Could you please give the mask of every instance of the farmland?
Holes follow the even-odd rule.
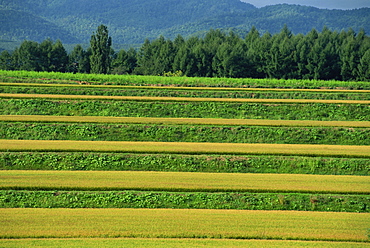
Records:
[[[32,247],[38,246],[45,247],[65,247],[70,248],[89,247],[93,248],[98,246],[101,247],[124,247],[131,248],[142,247],[161,248],[165,246],[175,247],[173,248],[182,247],[239,247],[244,246],[253,248],[268,247],[286,247],[290,248],[305,247],[328,248],[342,248],[353,247],[357,248],[368,247],[368,243],[322,241],[317,241],[312,245],[313,242],[308,241],[266,240],[218,239],[208,239],[204,238],[200,239],[193,238],[189,239],[181,238],[182,239],[146,238],[91,238],[47,239],[43,238],[41,239],[14,239],[2,240],[2,246],[6,248],[23,246]]]
[[[370,87],[368,83],[360,82],[250,79],[223,79],[97,75],[1,71],[0,77],[0,183],[0,214],[3,225],[0,229],[0,245],[6,247],[47,245],[56,246],[65,241],[68,247],[96,245],[103,243],[109,246],[125,245],[129,246],[209,246],[232,247],[241,245],[279,247],[361,247],[369,246],[370,190],[369,176],[370,170]]]
[[[3,237],[22,238],[30,237],[35,238],[53,238],[110,237],[155,238],[212,238],[269,239],[314,240],[367,241],[366,232],[363,228],[369,221],[369,214],[343,213],[304,212],[288,211],[284,212],[278,211],[203,210],[151,209],[2,209],[1,216],[6,222],[0,229]],[[270,227],[260,226],[261,222],[268,222]],[[27,221],[28,225],[18,226],[23,221]],[[100,223],[98,229],[95,223]],[[51,228],[50,224],[56,228]]]
[[[246,192],[250,191],[273,192],[310,192],[341,193],[348,194],[352,193],[363,194],[370,194],[370,186],[366,177],[348,176],[316,175],[264,174],[215,173],[168,172],[116,172],[66,171],[22,171],[14,170],[12,171],[4,171],[1,176],[0,189],[18,188],[23,189],[41,189],[56,190],[60,189],[99,190],[105,189],[120,190],[126,190],[131,189],[149,191],[184,191],[197,192],[201,191],[218,192]]]

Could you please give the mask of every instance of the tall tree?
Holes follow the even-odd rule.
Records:
[[[364,54],[360,61],[359,66],[358,64],[358,69],[359,73],[358,78],[359,80],[368,81],[370,78],[370,49],[368,49]]]
[[[0,57],[0,70],[13,70],[14,68],[13,60],[12,59],[12,55],[6,50],[5,50],[1,52]]]
[[[97,30],[96,35],[94,32],[91,37],[90,44],[92,53],[90,57],[91,69],[91,73],[106,74],[109,70],[111,58],[110,57],[112,53],[111,44],[112,46],[112,41],[111,37],[109,37],[108,33],[108,29],[105,25],[100,25]]]
[[[41,55],[38,43],[33,41],[29,41],[23,41],[19,48],[18,49],[17,47],[13,53],[13,55],[15,66],[15,68],[19,70],[36,71],[42,71],[42,69],[40,65],[41,59]]]
[[[62,72],[68,71],[67,70],[68,60],[68,56],[66,51],[61,41],[59,40],[58,40],[52,45],[51,56],[50,67],[51,71]]]
[[[127,52],[123,49],[121,49],[115,56],[115,57],[112,62],[112,69],[111,73],[114,74],[131,74],[137,65],[137,53],[134,48],[130,48]]]
[[[85,51],[81,45],[76,45],[72,51],[69,55],[69,71],[72,72],[77,73],[75,72],[84,73],[89,73],[90,71],[90,64],[89,57],[92,53],[88,51]]]
[[[42,71],[52,71],[51,66],[52,55],[51,50],[52,52],[53,43],[51,39],[47,39],[42,42],[39,45],[40,56],[39,65],[40,66]]]

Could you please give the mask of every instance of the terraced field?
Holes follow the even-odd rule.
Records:
[[[0,218],[0,247],[7,247],[93,247],[240,247],[368,247],[370,243],[370,93],[365,83],[343,82],[319,83],[286,81],[283,88],[277,88],[277,82],[242,80],[230,82],[175,78],[173,83],[167,78],[140,77],[129,79],[122,75],[122,83],[115,77],[115,83],[86,81],[80,86],[72,78],[56,78],[56,74],[42,74],[42,79],[34,75],[26,76],[22,72],[11,74],[7,72],[0,77],[6,82],[0,84]]]

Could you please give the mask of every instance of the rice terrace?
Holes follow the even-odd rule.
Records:
[[[44,1],[26,0],[0,0],[0,185],[0,248],[35,247],[174,247],[337,248],[370,247],[370,35],[370,3],[362,0],[340,1],[284,0],[136,0]]]
[[[258,79],[203,78],[57,73],[14,71],[0,71],[0,100],[0,155],[0,247],[118,247],[368,247],[370,243],[370,84],[362,82]]]

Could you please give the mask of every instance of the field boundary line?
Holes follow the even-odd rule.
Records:
[[[182,86],[139,86],[117,85],[103,85],[69,84],[57,84],[25,83],[8,83],[0,82],[0,86],[19,86],[42,87],[65,87],[88,88],[96,88],[129,89],[140,89],[177,90],[187,90],[218,91],[265,91],[288,92],[319,92],[326,93],[324,92],[333,93],[370,93],[370,90],[357,90],[335,89],[303,89],[281,88],[245,88],[223,87],[204,87],[190,86],[186,87]]]
[[[260,99],[232,98],[202,98],[180,97],[158,97],[124,96],[109,96],[75,95],[65,95],[43,94],[14,94],[0,93],[0,98],[23,99],[60,99],[83,100],[109,100],[132,101],[151,101],[174,102],[225,102],[248,103],[285,103],[289,104],[302,103],[314,103],[337,104],[370,104],[370,100],[327,100],[305,99]]]
[[[370,146],[329,145],[283,144],[267,144],[255,143],[251,144],[231,143],[210,143],[176,142],[139,142],[117,141],[81,141],[59,140],[0,140],[0,151],[77,151],[122,152],[145,153],[166,153],[189,154],[247,154],[270,155],[286,155],[309,156],[367,157],[370,157]]]
[[[145,117],[117,117],[95,116],[58,116],[36,115],[0,115],[0,121],[11,122],[55,122],[78,123],[106,123],[149,124],[178,125],[215,125],[248,126],[278,126],[301,127],[370,127],[370,121],[322,121],[300,120],[281,120],[259,119],[227,119],[205,118],[167,118]]]

